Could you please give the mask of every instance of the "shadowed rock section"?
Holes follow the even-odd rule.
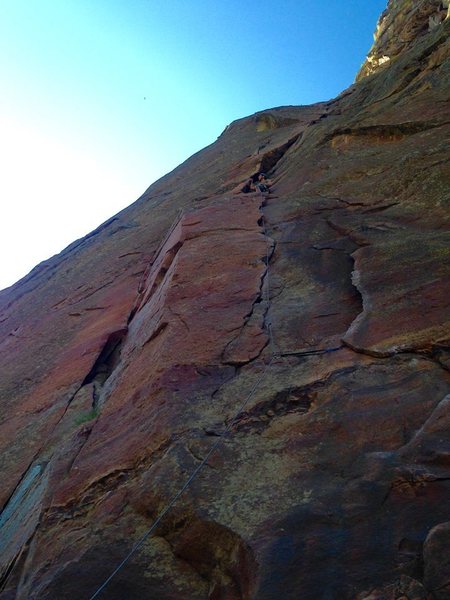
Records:
[[[306,107],[278,107],[231,123],[217,140],[149,188],[138,201],[0,294],[0,463],[4,482],[0,490],[0,600],[60,600],[91,597],[146,532],[201,463],[206,463],[151,536],[147,538],[99,596],[112,599],[205,600],[446,600],[449,596],[450,415],[449,252],[449,21],[428,22],[440,7],[432,0],[415,3],[398,0],[383,14],[376,44],[357,83],[333,100]],[[267,196],[239,193],[243,183],[263,170],[275,183]],[[229,428],[218,450],[209,457],[211,446]],[[392,58],[381,65],[383,52]]]

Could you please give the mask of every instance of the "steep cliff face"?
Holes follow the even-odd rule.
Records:
[[[362,79],[335,100],[307,107],[278,107],[232,123],[215,142],[149,188],[137,202],[0,294],[2,420],[0,426],[3,484],[0,493],[1,600],[90,598],[140,539],[141,543],[98,597],[113,599],[214,600],[450,598],[450,505],[449,242],[449,21],[428,30],[426,10],[422,15],[424,30],[385,67]],[[239,193],[240,183],[263,169],[275,182],[269,195]],[[392,2],[384,19],[393,19],[400,4]],[[147,538],[151,526],[168,505],[170,509]]]
[[[389,0],[387,8],[380,17],[374,36],[374,43],[357,77],[357,81],[394,61],[404,52],[416,45],[419,39],[437,27],[450,16],[450,0]]]

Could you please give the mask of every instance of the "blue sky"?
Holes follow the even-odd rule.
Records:
[[[222,2],[215,0],[0,0],[0,71],[1,77],[0,112],[0,188],[2,233],[0,237],[0,290],[26,274],[31,268],[85,234],[138,197],[154,181],[200,149],[214,141],[230,121],[273,106],[311,103],[332,98],[350,85],[371,44],[377,19],[386,5],[386,0],[229,0]]]

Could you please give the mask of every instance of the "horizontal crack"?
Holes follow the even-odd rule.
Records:
[[[325,354],[338,351],[345,347],[341,344],[340,346],[323,349],[320,349],[308,351],[283,351],[276,354],[278,356],[301,356],[318,355]],[[323,315],[326,316],[328,315]]]

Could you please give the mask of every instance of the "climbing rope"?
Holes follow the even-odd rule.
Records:
[[[270,314],[271,296],[271,286],[269,262],[274,250],[271,244],[271,239],[267,233],[266,219],[263,214],[263,233],[267,240],[266,256],[265,291],[266,310],[265,323],[269,338],[271,359],[264,367],[262,374],[257,380],[235,413],[231,420],[199,464],[190,475],[184,484],[157,516],[152,525],[136,543],[125,557],[104,582],[88,600],[95,600],[129,560],[152,534],[165,516],[189,487],[206,464],[211,456],[218,448],[231,430],[241,414],[254,395],[256,391],[263,383],[270,368],[275,360],[280,358],[290,370],[291,366],[286,358],[290,356],[301,356],[318,355],[339,350],[342,346],[334,348],[312,351],[301,352],[277,351],[277,345],[274,338],[273,327]],[[266,197],[264,193],[260,192],[262,200],[261,207]],[[290,395],[293,385],[289,389]]]
[[[133,547],[128,554],[105,581],[90,598],[89,600],[95,600],[103,590],[113,578],[117,574],[133,555],[143,544],[156,528],[164,517],[171,509],[185,491],[191,484],[212,455],[222,442],[225,437],[230,431],[244,409],[264,380],[267,372],[276,358],[272,356],[270,360],[265,366],[262,374],[257,380],[249,393],[234,415],[232,419],[202,460],[186,481],[182,487],[159,514],[149,529]]]

